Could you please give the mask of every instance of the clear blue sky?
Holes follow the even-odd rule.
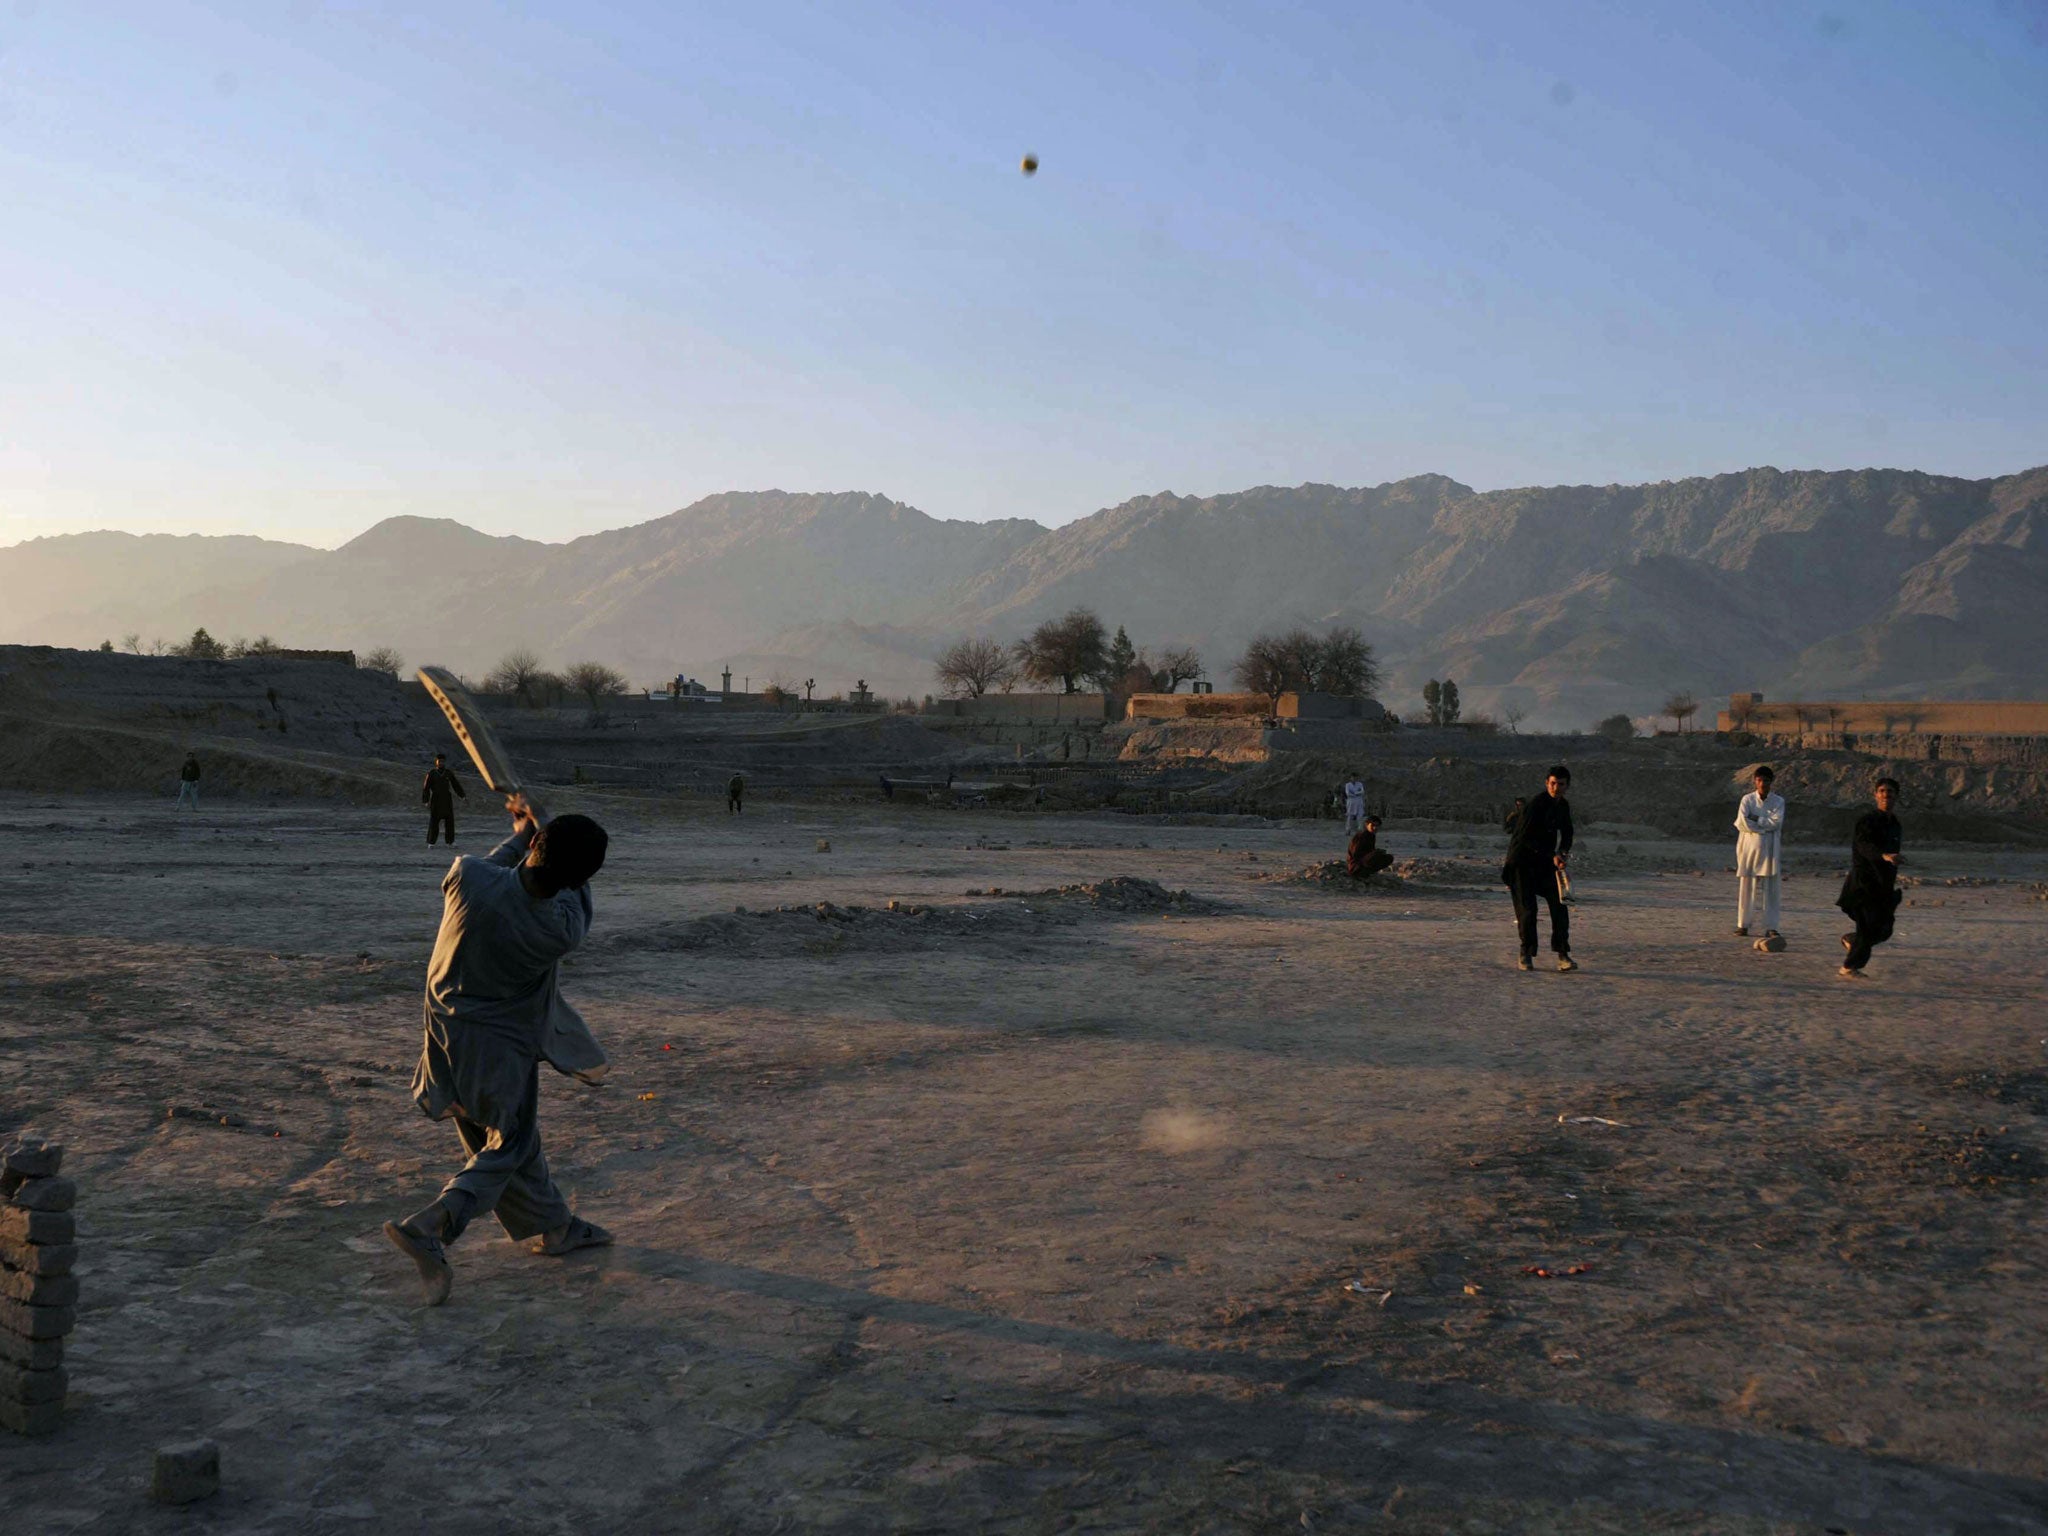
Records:
[[[1748,467],[1905,466],[1980,477],[2048,461],[2048,0],[1697,4],[825,4],[115,3],[0,1],[0,542],[85,528],[258,533],[332,544],[397,511],[554,540],[653,516],[720,489],[872,489],[942,516],[1069,519],[1134,494],[1446,473],[1480,486],[1663,478]]]

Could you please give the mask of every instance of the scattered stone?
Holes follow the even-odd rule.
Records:
[[[169,1505],[184,1505],[212,1496],[219,1489],[219,1451],[216,1441],[203,1440],[162,1447],[154,1453],[150,1494],[156,1502]]]
[[[44,1178],[56,1176],[61,1166],[64,1150],[61,1144],[23,1138],[10,1144],[0,1154],[0,1165],[24,1178]]]
[[[831,845],[829,839],[819,838],[816,842],[816,852],[821,853],[829,853],[831,850]]]
[[[63,1363],[63,1338],[29,1338],[0,1327],[0,1363],[29,1370],[52,1370]]]
[[[69,1211],[75,1204],[77,1188],[73,1180],[61,1177],[33,1177],[25,1180],[10,1196],[11,1203],[20,1208],[32,1211],[57,1212]]]
[[[8,1399],[25,1404],[62,1402],[68,1389],[67,1373],[61,1367],[30,1369],[0,1362],[0,1399]]]
[[[60,1340],[71,1332],[76,1322],[76,1306],[69,1304],[44,1306],[0,1296],[0,1331],[12,1332],[30,1340]]]
[[[75,1306],[78,1298],[78,1281],[76,1275],[47,1276],[0,1267],[0,1297],[27,1303],[39,1307]]]
[[[0,1267],[37,1275],[61,1275],[69,1273],[74,1266],[78,1251],[76,1243],[56,1244],[37,1244],[25,1242],[0,1241]]]
[[[70,1211],[57,1212],[33,1211],[12,1204],[0,1206],[0,1243],[15,1243],[61,1245],[74,1243],[76,1234],[75,1219]]]
[[[1767,935],[1756,940],[1754,947],[1758,952],[1769,953],[1779,953],[1784,951],[1786,947],[1786,940],[1780,935]]]
[[[61,1427],[63,1404],[58,1402],[26,1403],[0,1396],[0,1426],[17,1434],[33,1436],[51,1434]]]

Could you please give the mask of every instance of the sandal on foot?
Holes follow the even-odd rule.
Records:
[[[446,1302],[452,1286],[452,1273],[443,1244],[437,1239],[423,1235],[395,1221],[387,1221],[382,1228],[388,1240],[416,1263],[422,1282],[423,1306],[434,1307]]]
[[[531,1249],[533,1253],[546,1256],[561,1256],[581,1249],[611,1245],[614,1241],[613,1234],[581,1218],[572,1218],[565,1226],[545,1234]]]

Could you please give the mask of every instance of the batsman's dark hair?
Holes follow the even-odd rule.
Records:
[[[1895,794],[1900,793],[1900,786],[1898,781],[1894,778],[1887,776],[1877,780],[1873,786],[1873,790],[1881,788],[1888,788]]]
[[[1567,784],[1571,782],[1571,773],[1568,767],[1558,763],[1547,770],[1546,778],[1554,777]]]
[[[603,828],[591,818],[572,813],[555,817],[538,830],[531,845],[530,862],[539,881],[550,889],[548,894],[585,885],[603,867],[609,839]]]
[[[1382,820],[1381,816],[1376,813],[1369,813],[1364,818],[1364,824],[1369,827],[1377,826],[1381,824]]]
[[[1769,765],[1758,764],[1753,771],[1752,777],[1761,778],[1767,783],[1774,782],[1775,772]]]

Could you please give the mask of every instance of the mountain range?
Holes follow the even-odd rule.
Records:
[[[1433,474],[1369,488],[1263,487],[1218,496],[1142,496],[1052,529],[1029,521],[947,522],[874,494],[763,492],[717,494],[657,520],[555,544],[485,534],[448,519],[392,517],[332,552],[263,538],[84,533],[0,547],[0,642],[90,646],[106,638],[271,635],[287,646],[379,647],[479,675],[507,650],[525,646],[552,663],[601,659],[652,685],[675,674],[816,683],[825,695],[862,680],[890,696],[932,692],[931,656],[966,633],[1012,638],[1070,607],[1087,605],[1142,646],[1194,645],[1221,687],[1243,643],[1264,627],[1352,623],[1373,643],[1387,674],[1381,696],[1398,712],[1415,713],[1427,677],[1455,677],[1469,711],[1517,709],[1534,725],[1582,726],[1607,713],[1653,714],[1672,691],[1692,691],[1706,704],[1738,688],[1774,696],[2029,697],[2048,689],[2048,466],[1976,481],[1901,470],[1746,472],[1644,485],[1479,491]]]

